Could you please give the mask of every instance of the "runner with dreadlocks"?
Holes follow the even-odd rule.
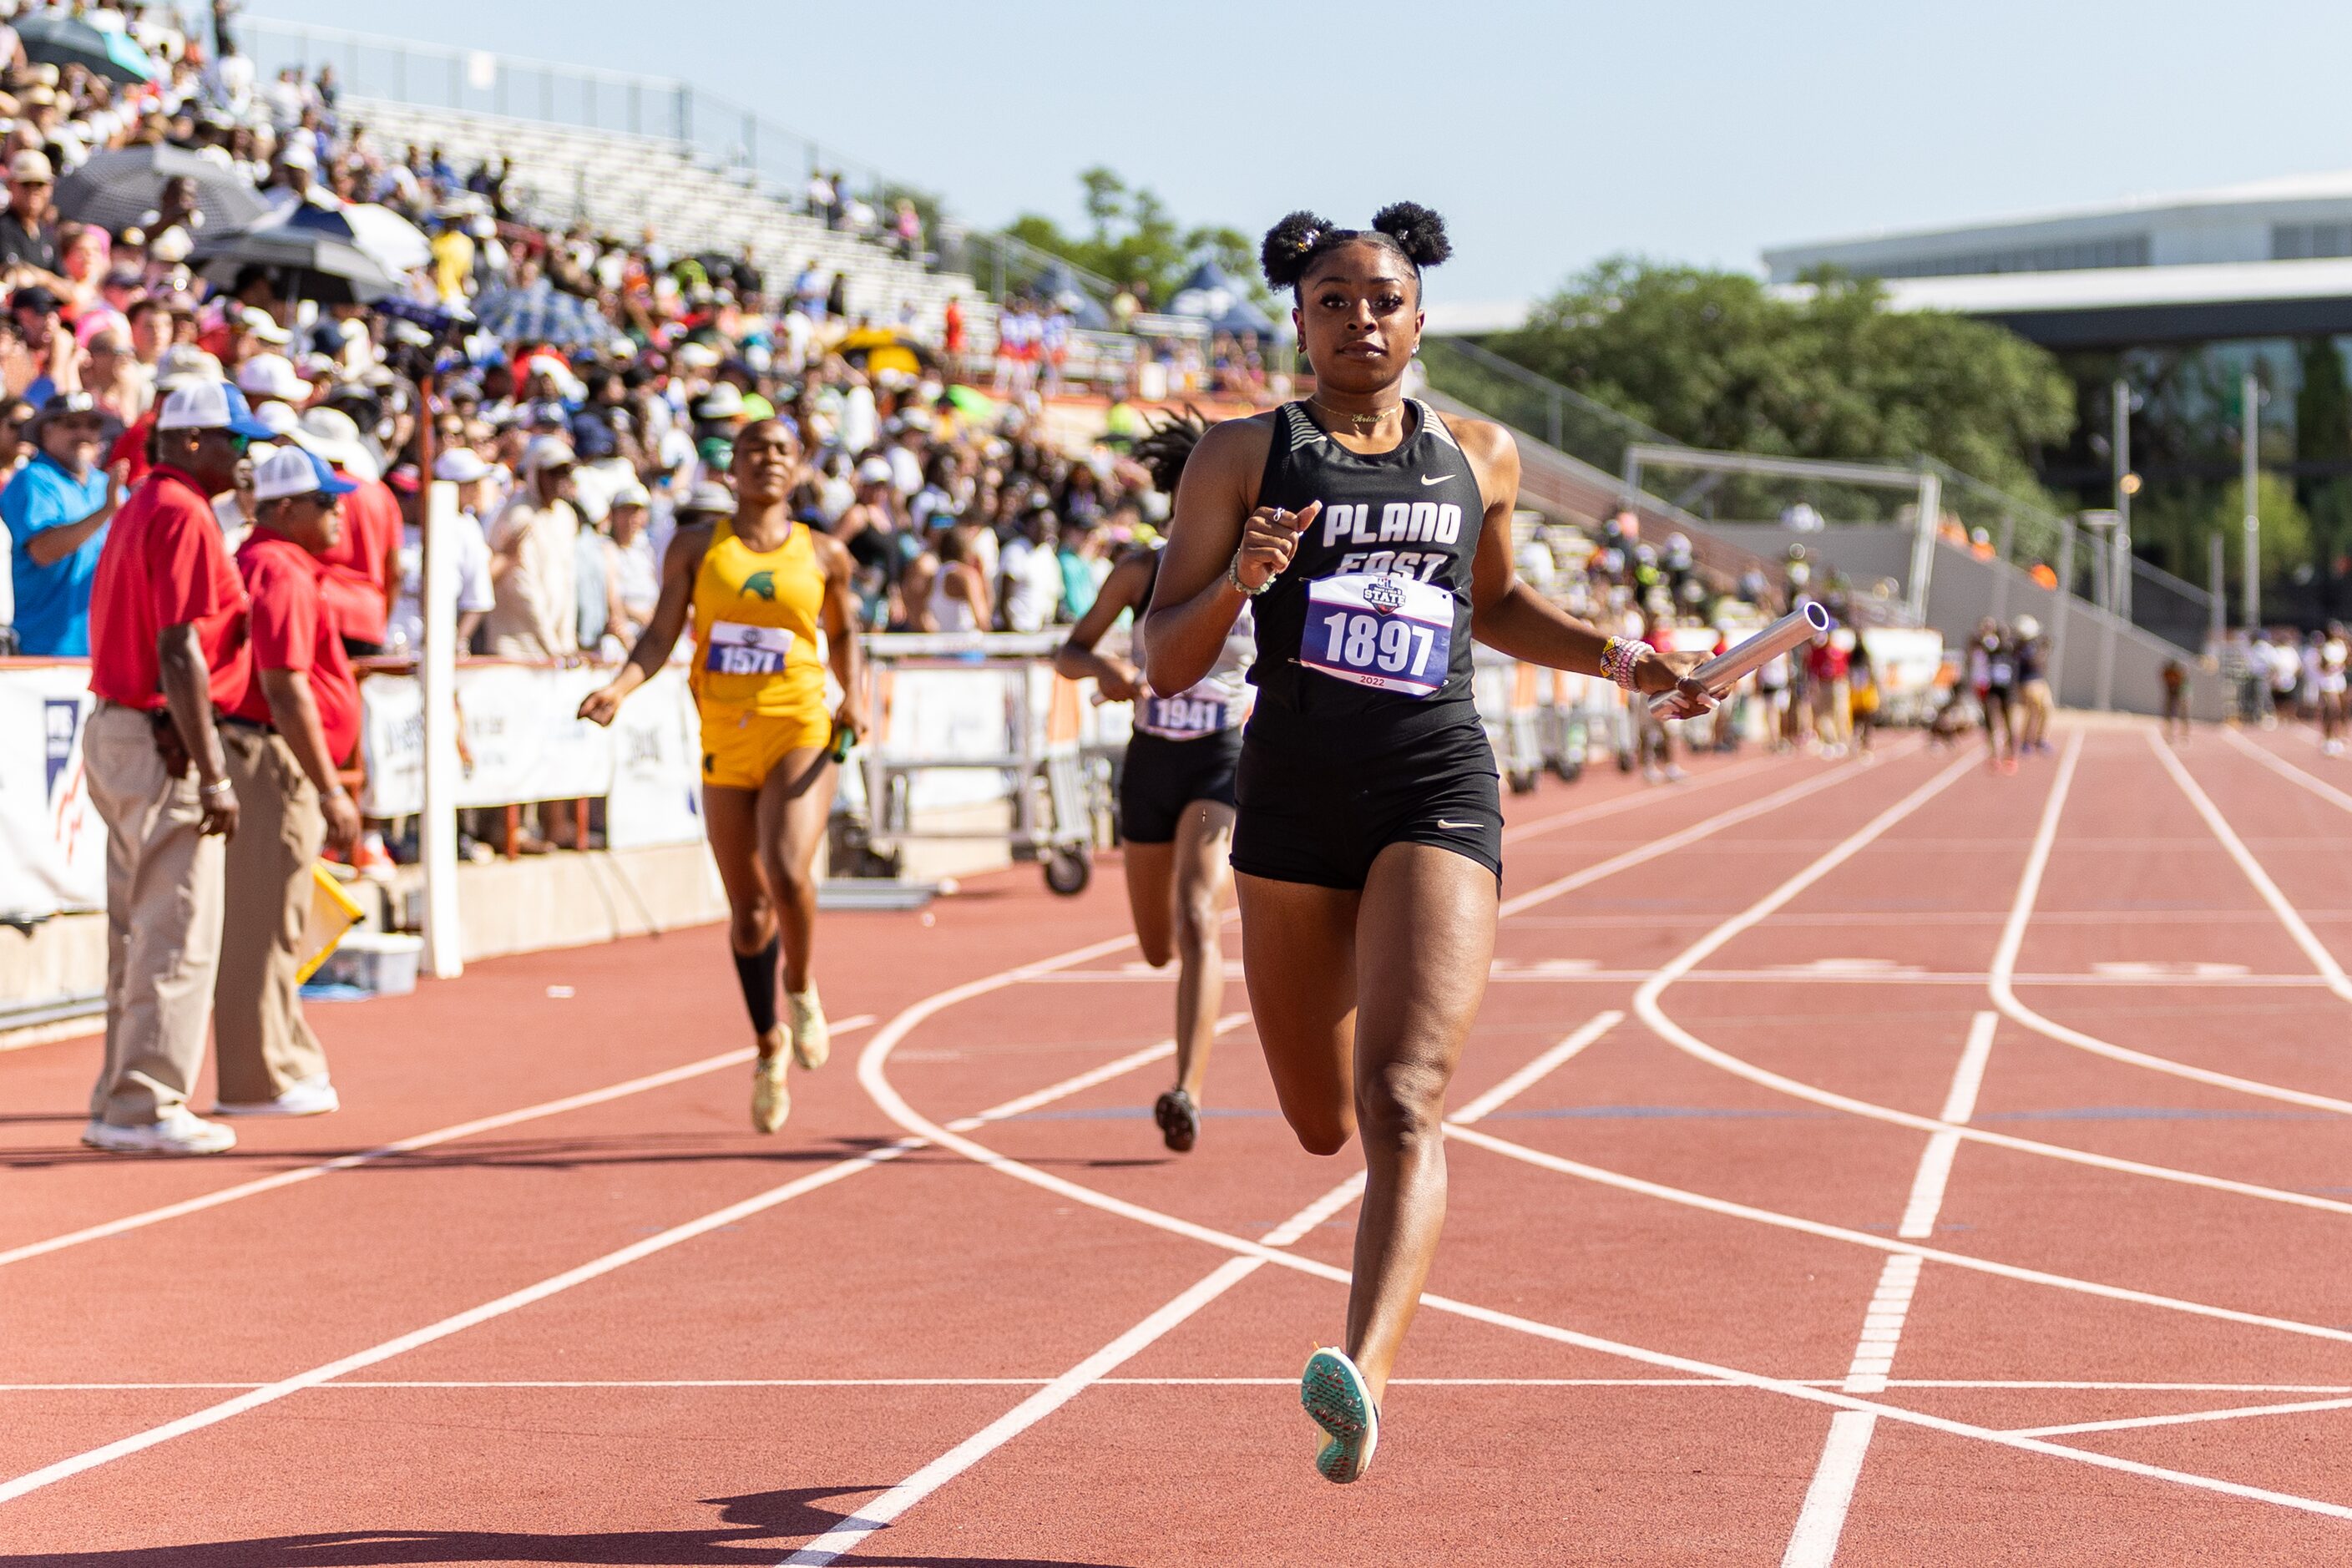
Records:
[[[1103,698],[1137,705],[1118,793],[1126,882],[1139,948],[1151,967],[1180,963],[1175,1007],[1176,1084],[1155,1103],[1155,1120],[1170,1151],[1188,1152],[1200,1136],[1202,1091],[1223,988],[1223,959],[1219,935],[1234,810],[1234,778],[1247,697],[1242,677],[1255,650],[1247,610],[1236,616],[1206,675],[1171,697],[1154,692],[1139,671],[1140,614],[1150,600],[1161,559],[1159,549],[1134,550],[1113,566],[1092,606],[1073,627],[1055,660],[1057,672],[1072,679],[1093,678]],[[1160,489],[1172,496],[1186,461],[1204,427],[1197,414],[1161,422],[1134,450]],[[1098,651],[1097,645],[1122,614],[1130,610],[1139,617],[1129,660]]]

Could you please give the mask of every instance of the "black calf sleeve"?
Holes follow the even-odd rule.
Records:
[[[754,1034],[764,1036],[775,1027],[777,1021],[777,998],[780,939],[772,938],[763,949],[754,954],[731,953]]]

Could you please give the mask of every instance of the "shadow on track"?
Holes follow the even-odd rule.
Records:
[[[771,1566],[803,1542],[820,1536],[851,1516],[823,1505],[823,1499],[869,1497],[888,1489],[877,1486],[802,1488],[704,1500],[720,1509],[720,1525],[699,1531],[629,1531],[562,1534],[522,1531],[399,1530],[336,1531],[152,1547],[25,1554],[0,1552],[0,1568],[425,1568],[436,1564],[502,1563]],[[856,1561],[868,1568],[1124,1568],[1121,1564],[1037,1557],[913,1557],[890,1554],[861,1552]]]

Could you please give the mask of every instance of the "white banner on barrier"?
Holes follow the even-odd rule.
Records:
[[[665,669],[632,696],[609,731],[576,719],[580,700],[611,678],[611,670],[590,666],[569,668],[486,663],[457,666],[457,694],[463,734],[458,805],[468,807],[607,796],[607,837],[613,848],[699,840],[698,724],[685,680],[676,669]],[[423,805],[422,694],[412,676],[373,676],[362,683],[362,742],[369,782],[361,807],[367,816],[386,817],[417,813]]]
[[[67,910],[104,908],[105,829],[88,796],[81,763],[80,734],[94,704],[84,664],[28,664],[0,670],[0,917],[45,917]]]

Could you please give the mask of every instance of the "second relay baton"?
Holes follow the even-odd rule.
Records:
[[[1830,616],[1818,603],[1808,602],[1752,637],[1695,668],[1690,675],[1718,699],[1727,694],[1738,681],[1776,657],[1810,641],[1832,626]],[[1654,695],[1649,700],[1653,715],[1662,720],[1685,718],[1693,714],[1678,692],[1669,691]]]

